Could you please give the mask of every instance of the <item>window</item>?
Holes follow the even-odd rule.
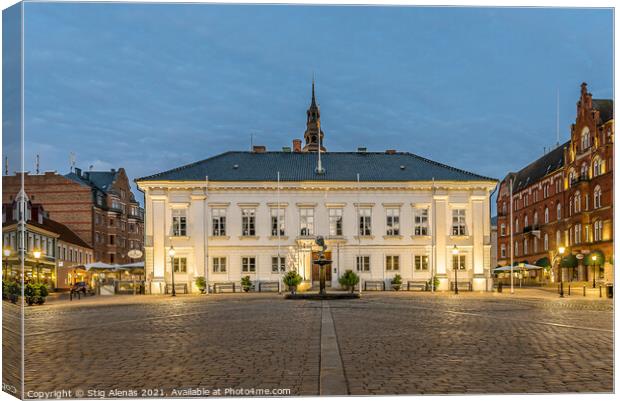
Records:
[[[357,271],[361,271],[359,272],[366,271],[370,271],[370,256],[357,256],[356,259],[356,263]]]
[[[187,232],[186,231],[186,209],[172,209],[172,228],[173,236],[186,236]]]
[[[500,234],[501,236],[505,236],[506,234],[506,227],[504,223],[502,223],[500,227]]]
[[[584,162],[581,167],[581,169],[580,178],[585,179],[589,178],[588,177],[588,165]]]
[[[524,218],[524,229],[529,226],[529,220],[527,215],[525,215]]]
[[[557,194],[561,192],[561,179],[557,179],[555,182],[555,193]]]
[[[254,257],[242,257],[242,272],[249,273],[254,273],[256,270],[256,258]]]
[[[399,269],[399,256],[390,255],[386,255],[386,270],[389,271],[398,271]]]
[[[503,202],[502,205],[502,214],[505,215],[506,215],[507,211],[506,206],[506,202]]]
[[[543,187],[543,197],[546,198],[549,196],[549,184],[545,184]]]
[[[577,244],[581,243],[582,235],[582,226],[581,224],[577,224],[575,225],[574,234],[574,243]]]
[[[281,208],[273,208],[270,210],[271,220],[271,236],[285,236],[285,210]]]
[[[538,213],[539,212],[535,211],[533,217],[533,225],[536,226],[537,226],[539,221],[538,220]]]
[[[309,236],[314,235],[314,209],[308,208],[302,208],[298,211],[300,211],[300,236]]]
[[[213,272],[216,273],[222,273],[226,272],[226,267],[227,269],[226,262],[226,257],[213,257],[212,261],[213,263]]]
[[[519,254],[519,248],[518,243],[519,242],[515,241],[514,246],[514,256],[518,256]]]
[[[526,255],[528,254],[528,243],[527,239],[524,239],[523,242],[523,254]]]
[[[581,210],[581,195],[579,191],[577,191],[574,196],[574,211],[575,213],[579,213]]]
[[[242,211],[242,236],[256,236],[255,225],[256,221],[255,220],[255,209],[243,208]]]
[[[281,256],[273,256],[272,259],[272,273],[275,273],[284,272],[286,269],[285,257]]]
[[[594,208],[596,209],[601,207],[601,198],[602,192],[600,186],[596,186],[594,190]]]
[[[115,236],[113,235],[109,235],[109,245],[114,245],[115,243]]]
[[[506,256],[506,246],[505,244],[501,244],[500,250],[500,254],[502,258],[505,258]]]
[[[590,145],[590,134],[588,129],[586,128],[585,128],[581,135],[581,150],[582,152],[586,150]]]
[[[590,236],[590,225],[587,224],[584,226],[585,230],[584,242],[589,242],[591,241]]]
[[[226,236],[226,209],[222,208],[212,208],[212,236]]]
[[[452,267],[453,269],[464,270],[466,269],[466,255],[462,254],[457,254],[459,255],[451,255],[453,256],[452,261]]]
[[[371,236],[371,208],[360,208],[358,214],[359,212],[359,236]]]
[[[425,236],[429,234],[428,225],[428,208],[414,208],[414,235],[419,236]]]
[[[514,233],[518,233],[519,231],[519,219],[517,219],[519,218],[515,219],[515,228]]]
[[[424,271],[428,270],[429,264],[429,257],[426,255],[415,255],[414,258],[415,271]]]
[[[543,247],[544,245],[544,250],[547,251],[549,250],[549,238],[547,233],[545,233],[544,236],[544,242]]]
[[[603,224],[602,220],[598,220],[594,222],[594,241],[601,241],[603,238],[602,234],[603,232]]]
[[[329,228],[330,236],[343,236],[342,227],[342,219],[343,210],[338,208],[330,208],[328,212],[329,214]]]
[[[562,244],[561,239],[561,233],[558,229],[558,231],[556,231],[556,247],[558,247]]]
[[[173,264],[174,272],[177,273],[187,273],[187,259],[184,257],[175,257],[177,258],[173,258]]]
[[[390,208],[386,210],[386,225],[387,229],[386,231],[386,235],[391,236],[396,236],[400,234],[399,223],[399,219],[400,209],[396,208]]]
[[[548,223],[549,223],[549,211],[548,207],[545,207],[544,212],[544,220],[545,224]]]
[[[601,160],[597,157],[596,157],[593,162],[593,167],[592,169],[593,177],[596,177],[602,174],[602,164]]]
[[[466,213],[465,209],[452,209],[452,235],[457,236],[462,236],[466,235],[466,228],[465,213]]]
[[[557,220],[561,220],[562,218],[562,214],[561,205],[559,202],[556,207]]]

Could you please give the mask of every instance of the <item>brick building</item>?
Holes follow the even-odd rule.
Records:
[[[54,172],[34,175],[24,173],[24,187],[31,201],[43,205],[51,218],[67,226],[94,249],[94,260],[109,263],[128,263],[136,261],[126,256],[130,249],[143,249],[143,211],[133,194],[126,174],[123,168],[117,170],[84,172],[76,167],[75,171],[62,176]],[[3,203],[11,203],[20,189],[20,174],[3,177]]]
[[[559,281],[559,266],[563,265],[562,280],[597,282],[604,284],[613,283],[613,151],[614,133],[613,100],[593,99],[583,82],[577,108],[576,122],[572,124],[570,140],[554,149],[516,173],[509,173],[500,184],[497,201],[498,219],[498,244],[497,253],[499,265],[510,265],[511,244],[514,248],[514,260],[551,268],[548,273],[551,281]],[[510,240],[510,183],[511,179],[513,183],[513,211],[512,216],[513,244]],[[558,256],[559,246],[567,247],[564,256]]]

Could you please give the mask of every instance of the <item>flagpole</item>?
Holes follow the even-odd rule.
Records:
[[[435,193],[436,195],[435,181],[434,177],[432,178],[433,192],[432,190],[433,196],[433,203],[432,201],[433,213],[432,217],[433,219],[432,246],[432,252],[433,260],[431,276],[431,290],[432,294],[435,290],[435,286],[434,284],[435,280],[434,277],[436,273],[436,232],[436,208]]]
[[[511,266],[510,275],[511,279],[510,283],[511,287],[511,294],[514,294],[514,278],[513,274],[514,266],[514,249],[513,230],[514,232],[513,225],[513,208],[514,210],[513,203],[513,177],[511,177],[510,182],[510,243],[510,248],[511,252],[510,254]]]
[[[361,232],[359,231],[360,215],[360,175],[361,174],[357,173],[357,187],[358,185],[357,192],[357,215],[358,237],[358,254],[356,266],[357,265],[359,269],[359,293],[362,294],[362,280],[363,264],[360,259],[361,257]]]
[[[280,262],[281,258],[280,254],[281,248],[281,242],[280,219],[280,215],[281,211],[280,206],[280,173],[278,170],[277,175],[277,215],[276,213],[277,233],[278,240],[277,247],[277,268],[281,276],[283,272],[281,271]],[[278,291],[281,295],[281,280],[279,280],[278,285]]]

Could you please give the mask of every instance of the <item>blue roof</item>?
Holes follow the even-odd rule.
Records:
[[[324,173],[320,175],[315,171],[318,157],[316,152],[258,152],[230,151],[190,164],[152,175],[136,179],[136,182],[153,181],[204,181],[208,175],[209,181],[275,181],[279,170],[281,181],[356,181],[359,172],[361,181],[432,181],[497,181],[496,179],[483,176],[452,167],[406,152],[389,153],[379,152],[326,152],[321,154]]]

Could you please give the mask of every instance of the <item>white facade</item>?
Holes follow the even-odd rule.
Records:
[[[171,284],[171,260],[167,252],[173,245],[179,271],[175,273],[175,283],[188,284],[189,291],[196,291],[194,284],[196,276],[206,276],[208,283],[235,282],[238,286],[242,276],[249,275],[254,283],[280,280],[285,272],[273,271],[272,259],[279,255],[285,258],[286,270],[297,269],[307,287],[313,286],[311,258],[315,235],[325,236],[331,258],[331,287],[338,288],[338,277],[348,269],[356,271],[364,281],[384,281],[389,289],[390,279],[396,274],[401,274],[405,288],[408,281],[428,281],[434,271],[440,280],[439,290],[448,290],[454,278],[453,251],[457,246],[460,264],[465,264],[458,271],[458,281],[469,281],[475,291],[487,289],[491,257],[490,195],[495,186],[494,181],[404,182],[276,182],[150,181],[138,181],[138,186],[145,194],[145,248],[146,288],[152,293],[163,293],[166,283]],[[284,233],[272,232],[272,216],[276,216],[278,207],[283,211]],[[369,271],[357,271],[357,256],[369,257]],[[415,226],[415,215],[425,211],[427,215],[426,232],[421,225]],[[337,235],[334,225],[338,215],[342,215],[342,235]],[[225,214],[225,233],[212,219]],[[243,221],[243,209],[248,214],[254,213],[254,232],[250,232],[252,219]],[[360,228],[361,216],[371,216],[363,220],[364,226]],[[452,223],[460,220],[464,222],[462,227]],[[330,209],[332,217],[332,229],[330,234]]]

